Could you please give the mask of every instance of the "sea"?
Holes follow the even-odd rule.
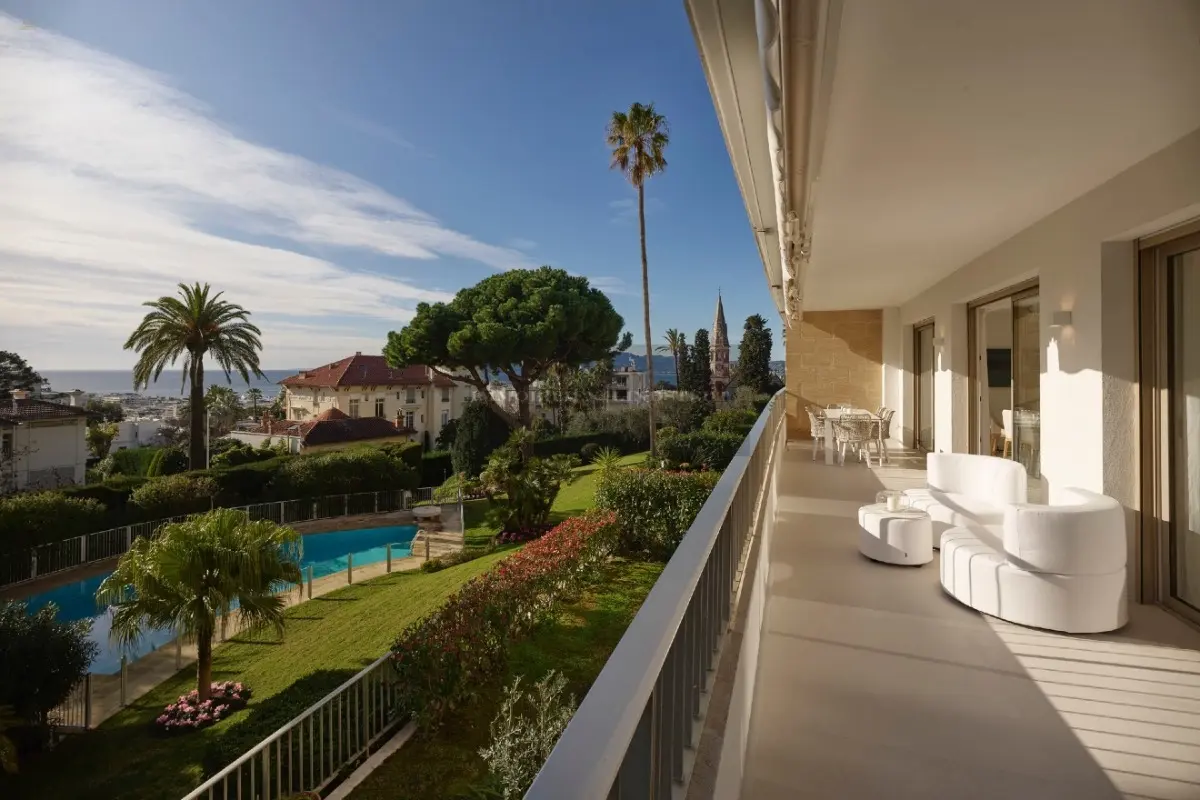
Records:
[[[132,370],[44,371],[39,372],[54,392],[64,392],[78,389],[95,395],[134,394]],[[274,397],[279,391],[278,381],[297,373],[300,369],[282,370],[264,370],[265,379],[253,376],[248,384],[235,374],[231,383],[227,383],[222,372],[205,368],[205,385],[228,385],[240,395],[251,388],[259,388],[265,397]],[[182,370],[164,370],[157,380],[137,393],[145,397],[178,397],[186,395]]]

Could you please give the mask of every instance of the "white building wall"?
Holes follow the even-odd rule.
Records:
[[[945,337],[938,354],[935,406],[937,449],[967,450],[969,399],[967,395],[966,302],[1033,277],[1039,279],[1041,356],[1041,464],[1051,502],[1061,487],[1077,486],[1108,494],[1122,501],[1131,512],[1138,507],[1137,403],[1135,240],[1200,215],[1200,129],[1117,176],[972,261],[901,307],[902,330],[910,335],[913,323],[935,316],[938,337]],[[1062,310],[1072,311],[1072,326],[1051,328],[1053,313]]]
[[[46,471],[55,470],[66,479],[58,482],[81,484],[85,482],[86,464],[88,453],[86,445],[86,422],[81,418],[64,421],[44,421],[25,423],[10,429],[14,434],[14,459],[15,485],[18,490],[39,486],[54,488],[53,480],[44,476]],[[39,473],[44,477],[39,482]]]

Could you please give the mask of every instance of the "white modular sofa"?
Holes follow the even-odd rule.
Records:
[[[1007,505],[1001,526],[953,527],[941,536],[941,582],[946,592],[974,610],[1017,624],[1070,633],[1095,633],[1115,630],[1125,625],[1128,619],[1126,569],[1127,549],[1123,508],[1115,499],[1080,489],[1068,488],[1061,491],[1058,504],[1047,506],[1019,503]]]
[[[1024,503],[1027,499],[1027,474],[1023,465],[1018,462],[997,457],[956,453],[928,453],[927,458],[927,488],[906,490],[904,494],[912,507],[926,512],[931,516],[935,548],[946,530],[958,527],[973,528],[1002,525],[1006,506],[1012,503]]]

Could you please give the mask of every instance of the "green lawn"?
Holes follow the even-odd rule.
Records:
[[[282,642],[264,636],[258,641],[235,639],[215,649],[213,680],[243,680],[254,692],[250,706],[222,723],[197,733],[164,739],[154,734],[151,722],[165,705],[194,686],[194,670],[183,670],[94,731],[71,738],[55,752],[22,765],[23,774],[13,782],[0,776],[0,797],[76,800],[133,799],[175,800],[200,783],[207,765],[211,772],[237,757],[383,654],[405,625],[431,611],[467,579],[488,569],[506,554],[497,553],[436,573],[394,573],[342,589],[287,610],[287,634]]]
[[[561,489],[552,509],[552,520],[557,522],[568,517],[581,514],[591,508],[596,487],[597,469],[593,464],[576,467],[577,480]],[[500,523],[486,498],[464,502],[464,513],[466,525],[465,536],[465,546],[485,546],[500,530]],[[644,452],[623,457],[621,464],[627,466],[644,463],[648,453]]]
[[[478,700],[470,708],[456,714],[432,737],[417,736],[377,769],[350,796],[354,800],[448,800],[471,797],[471,787],[486,778],[486,766],[477,751],[488,744],[490,724],[497,711],[504,686],[519,674],[528,687],[552,668],[560,670],[568,679],[568,691],[581,701],[660,574],[663,565],[622,560],[612,561],[595,587],[576,602],[564,605],[555,620],[512,648],[508,673],[482,689]]]

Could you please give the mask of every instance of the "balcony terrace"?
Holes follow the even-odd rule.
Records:
[[[802,443],[786,444],[768,409],[614,654],[527,797],[719,798],[874,797],[905,798],[1151,798],[1171,800],[1200,797],[1200,634],[1158,606],[1132,605],[1130,625],[1113,635],[1073,636],[1023,628],[983,616],[943,594],[937,560],[922,567],[897,567],[869,561],[857,552],[857,509],[882,490],[924,485],[923,457],[909,450],[895,453],[889,466],[826,466]],[[702,551],[719,560],[722,542],[741,523],[757,533],[747,545],[740,584],[728,614],[721,613],[720,592],[694,559]],[[713,618],[719,635],[712,661],[704,660],[704,629]],[[686,678],[697,656],[703,666],[693,701]],[[750,488],[759,513],[748,519],[739,497]]]

